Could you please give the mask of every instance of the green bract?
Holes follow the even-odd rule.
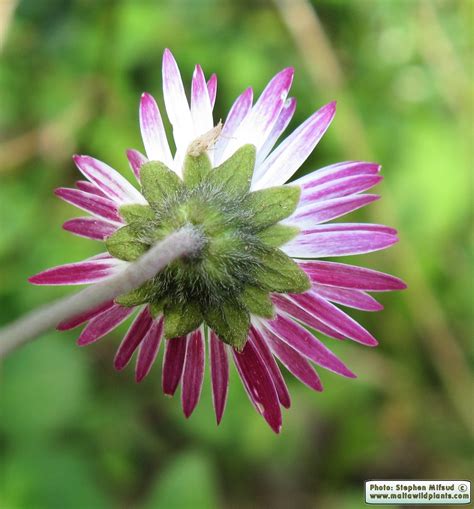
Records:
[[[150,205],[126,205],[120,208],[120,214],[128,224],[107,239],[107,248],[114,257],[128,261],[135,260],[154,244],[176,230],[185,226],[193,226],[203,235],[204,243],[199,252],[174,261],[139,289],[117,298],[116,302],[124,306],[133,306],[148,303],[153,315],[163,312],[165,319],[165,337],[172,338],[185,335],[198,327],[204,322],[225,342],[240,350],[246,343],[251,315],[271,318],[274,313],[270,292],[304,292],[310,288],[309,279],[295,262],[277,248],[298,234],[298,229],[276,223],[292,214],[298,203],[300,192],[299,187],[283,186],[250,192],[250,185],[255,163],[255,147],[247,145],[242,147],[230,158],[217,168],[212,168],[207,154],[186,155],[182,180],[162,163],[154,161],[146,163],[141,169],[142,192]]]

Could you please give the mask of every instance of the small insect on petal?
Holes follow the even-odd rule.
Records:
[[[221,119],[217,125],[194,140],[189,146],[187,152],[190,156],[196,157],[213,147],[217,141],[221,133],[223,126]]]

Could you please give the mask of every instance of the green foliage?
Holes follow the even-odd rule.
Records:
[[[282,139],[321,105],[337,98],[338,111],[332,125],[296,176],[348,158],[382,162],[385,184],[373,190],[383,196],[378,203],[351,214],[347,221],[386,222],[400,230],[400,244],[388,252],[342,260],[400,275],[410,284],[406,293],[378,295],[386,310],[371,314],[348,311],[381,341],[377,350],[317,336],[359,374],[357,380],[346,380],[319,369],[325,389],[321,395],[310,391],[281,368],[292,396],[292,408],[285,413],[282,435],[276,438],[250,404],[235,369],[231,366],[229,399],[223,421],[216,428],[208,372],[199,405],[189,420],[183,418],[179,403],[161,395],[162,349],[149,377],[140,384],[133,383],[133,366],[117,376],[111,361],[128,323],[95,345],[80,350],[74,345],[80,330],[48,334],[11,355],[2,365],[0,385],[0,507],[8,509],[213,508],[218,507],[318,507],[330,509],[361,509],[365,478],[440,478],[440,473],[448,478],[469,478],[472,467],[472,442],[457,409],[470,403],[465,385],[457,402],[458,364],[447,361],[455,350],[468,364],[471,350],[472,310],[470,178],[472,107],[471,2],[350,2],[346,0],[311,0],[342,73],[343,90],[329,70],[323,49],[311,47],[311,37],[300,40],[309,52],[301,54],[275,2],[117,0],[113,2],[19,0],[10,22],[5,14],[0,71],[0,213],[0,319],[2,323],[73,291],[69,288],[29,286],[25,278],[49,266],[79,260],[106,250],[103,245],[64,233],[59,224],[79,213],[52,195],[54,187],[73,184],[79,177],[69,157],[76,152],[94,155],[133,180],[123,151],[130,146],[143,151],[137,116],[139,94],[145,90],[154,94],[165,117],[160,74],[162,48],[170,46],[178,61],[188,95],[194,63],[202,63],[207,78],[215,71],[220,79],[213,120],[225,119],[235,98],[248,86],[254,87],[255,101],[270,78],[286,65],[297,69],[290,94],[298,99],[297,111]],[[264,241],[284,242],[284,232],[278,224],[257,234]],[[173,128],[163,118],[170,140]],[[443,314],[448,327],[437,328]],[[244,254],[244,241],[234,244]],[[155,302],[158,313],[164,302]]]
[[[255,164],[256,152],[255,146],[251,145],[245,145],[240,148],[229,158],[212,172],[208,175],[207,182],[212,186],[221,189],[234,196],[239,196],[247,194],[250,190],[251,181]]]
[[[294,261],[279,250],[275,249],[265,254],[262,258],[262,265],[257,269],[256,278],[260,286],[268,291],[287,293],[300,293],[308,290],[312,287],[307,275]]]
[[[156,161],[145,163],[141,168],[140,173],[142,192],[148,202],[153,208],[160,209],[166,201],[174,195],[182,190],[183,184],[177,174],[168,168],[163,163]]]
[[[106,243],[107,249],[112,256],[125,261],[134,261],[147,251],[149,247],[148,243],[140,242],[137,238],[139,235],[139,231],[133,224],[122,227],[106,239]]]
[[[260,229],[266,228],[284,219],[292,214],[296,208],[300,197],[300,188],[295,186],[279,186],[255,191],[249,194],[244,203],[252,212],[252,221]]]
[[[250,313],[261,317],[272,318],[275,314],[275,310],[267,291],[257,287],[247,286],[242,295],[242,301]]]
[[[198,156],[194,156],[189,154],[186,155],[184,163],[183,178],[184,184],[191,189],[197,186],[203,179],[210,172],[212,168],[211,162],[208,155],[204,152]]]
[[[198,304],[193,302],[189,302],[185,304],[171,302],[166,304],[164,308],[165,325],[164,332],[166,338],[171,339],[179,336],[183,336],[199,327],[202,323],[203,317]]]
[[[236,348],[237,350],[241,350],[246,343],[250,321],[249,313],[245,306],[240,302],[236,301],[230,301],[225,303],[221,307],[208,309],[205,316],[206,322],[216,333],[221,340]]]

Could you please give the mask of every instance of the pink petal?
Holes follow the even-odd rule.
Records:
[[[296,98],[289,98],[285,102],[276,122],[275,123],[272,130],[265,141],[265,142],[257,154],[256,167],[258,167],[264,160],[270,152],[278,139],[284,131],[293,117],[296,107]]]
[[[268,329],[262,329],[266,341],[274,354],[291,373],[298,379],[306,385],[316,391],[322,391],[323,388],[319,377],[309,362],[294,349],[280,339]]]
[[[274,320],[266,322],[262,322],[264,327],[274,333],[280,339],[302,355],[319,365],[327,369],[343,376],[352,378],[355,376],[338,357],[333,354],[326,346],[313,335],[285,314],[279,313]]]
[[[207,83],[208,92],[211,105],[211,108],[214,108],[217,92],[217,75],[213,73]]]
[[[197,64],[194,71],[192,82],[191,103],[191,113],[194,125],[194,131],[196,138],[213,128],[212,109],[207,86],[202,68]]]
[[[121,343],[117,351],[114,361],[115,369],[122,370],[127,365],[136,349],[137,349],[143,339],[149,330],[152,324],[152,318],[146,305],[142,311],[138,314]]]
[[[140,344],[137,360],[135,374],[135,378],[137,383],[143,380],[148,374],[157,356],[162,337],[163,327],[163,317],[154,320],[148,332]]]
[[[56,328],[61,331],[68,330],[72,329],[88,321],[111,308],[114,304],[113,300],[104,303],[74,317],[63,321],[58,324]]]
[[[383,307],[379,302],[369,295],[364,292],[359,290],[339,288],[329,286],[313,284],[312,290],[325,299],[343,305],[353,308],[368,311],[378,311],[383,309]]]
[[[143,93],[141,97],[139,113],[141,134],[146,153],[149,160],[159,160],[171,168],[173,159],[170,150],[158,105],[153,97],[147,93]]]
[[[178,151],[185,151],[190,143],[194,138],[193,122],[184,89],[179,69],[173,56],[170,51],[166,49],[163,56],[163,63],[162,67],[163,79],[163,92],[165,104],[169,120],[173,127],[173,134],[176,146]]]
[[[394,234],[384,232],[367,230],[345,230],[323,231],[316,229],[303,231],[296,237],[283,246],[282,250],[291,257],[312,258],[362,254],[384,249],[396,243],[398,239]]]
[[[103,241],[117,230],[119,226],[99,218],[83,217],[66,221],[63,225],[63,229],[79,236],[95,240],[99,240]]]
[[[209,339],[210,364],[212,385],[213,403],[216,416],[217,424],[219,424],[223,415],[227,399],[229,380],[229,371],[227,351],[224,344],[215,334],[211,329]]]
[[[347,337],[363,344],[370,346],[377,346],[377,341],[373,336],[358,323],[334,305],[330,303],[313,291],[310,291],[303,294],[292,294],[291,298],[310,313],[320,320]]]
[[[327,285],[371,291],[384,291],[401,290],[406,288],[406,284],[401,280],[391,275],[365,268],[333,262],[319,261],[302,261],[298,264],[308,275],[313,282]]]
[[[53,267],[37,274],[29,278],[29,282],[36,285],[78,285],[98,282],[107,278],[119,270],[123,262],[113,259],[87,259],[83,261]]]
[[[83,330],[78,338],[77,343],[80,347],[95,342],[120,325],[134,310],[134,308],[123,307],[115,304],[112,307],[92,319]]]
[[[321,200],[329,200],[334,198],[338,198],[365,191],[381,182],[383,178],[381,175],[370,175],[357,175],[330,181],[318,186],[316,186],[309,188],[303,188],[300,201],[300,205],[302,206]]]
[[[279,116],[284,104],[293,79],[294,72],[293,68],[286,68],[277,74],[269,83],[264,90],[254,106],[248,115],[238,128],[233,139],[231,140],[224,153],[224,159],[229,157],[241,146],[248,143],[255,145],[258,152],[270,134]]]
[[[329,126],[335,114],[336,107],[336,103],[332,102],[323,107],[315,113],[301,125],[273,151],[270,155],[258,169],[254,176],[252,189],[257,189],[284,184],[296,171],[303,163],[311,153]]]
[[[189,418],[199,401],[204,374],[205,356],[204,340],[202,331],[198,329],[188,335],[182,383],[182,391],[181,396],[183,412],[186,418]]]
[[[235,101],[228,115],[223,127],[221,134],[216,143],[214,149],[214,160],[217,167],[223,160],[222,156],[227,146],[234,136],[235,132],[243,121],[247,116],[252,106],[253,96],[253,92],[252,88],[247,88]]]
[[[233,349],[234,361],[249,398],[256,409],[264,418],[275,433],[279,433],[281,429],[282,419],[277,393],[270,375],[263,361],[252,343],[247,341],[242,352],[240,353]]]
[[[373,232],[384,233],[392,235],[397,235],[397,230],[391,227],[383,225],[367,223],[334,223],[330,224],[317,225],[311,229],[306,232],[331,232],[352,231],[363,232],[368,231]]]
[[[331,328],[308,312],[296,302],[289,298],[288,296],[280,294],[272,294],[272,300],[279,310],[283,311],[296,319],[322,333],[334,339],[344,340],[345,336]]]
[[[311,202],[301,206],[301,202],[292,216],[285,220],[285,223],[296,225],[300,228],[305,229],[310,229],[320,223],[326,222],[339,217],[362,207],[379,199],[378,195],[365,194],[361,195],[349,196],[322,201]]]
[[[126,150],[126,152],[129,163],[130,166],[138,182],[140,182],[140,170],[142,165],[149,161],[143,154],[138,151],[133,149]]]
[[[265,365],[273,381],[281,405],[286,408],[290,408],[291,404],[291,400],[289,392],[280,370],[267,344],[263,339],[258,330],[253,327],[250,330],[249,342],[251,340],[253,344]]]
[[[114,202],[106,198],[93,194],[87,193],[78,189],[62,188],[55,189],[56,196],[69,203],[98,217],[119,223],[124,223],[118,212],[118,209]]]
[[[378,174],[381,170],[381,166],[375,163],[364,162],[360,161],[349,161],[339,163],[317,170],[294,181],[293,184],[302,186],[303,191],[313,188],[332,181],[354,176],[361,175],[365,176]]]
[[[106,197],[104,193],[94,184],[88,181],[82,180],[78,180],[80,181],[76,181],[76,188],[87,193],[97,195],[102,197]]]
[[[87,156],[75,155],[73,158],[75,163],[79,170],[109,198],[118,204],[131,203],[146,203],[143,197],[136,188],[131,185],[126,179],[115,170],[106,164],[94,158]]]
[[[163,392],[168,395],[173,396],[181,379],[184,363],[186,348],[186,336],[175,338],[166,341],[166,348],[163,361],[162,380],[162,384]]]

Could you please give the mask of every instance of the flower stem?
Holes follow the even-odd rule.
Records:
[[[56,301],[33,311],[0,329],[0,358],[4,357],[12,350],[36,338],[46,331],[54,327],[60,322],[71,318],[118,296],[129,292],[139,287],[172,261],[184,255],[192,253],[202,246],[202,238],[200,234],[190,227],[185,227],[171,234],[165,239],[157,243],[136,261],[127,266],[124,270],[75,294]]]

